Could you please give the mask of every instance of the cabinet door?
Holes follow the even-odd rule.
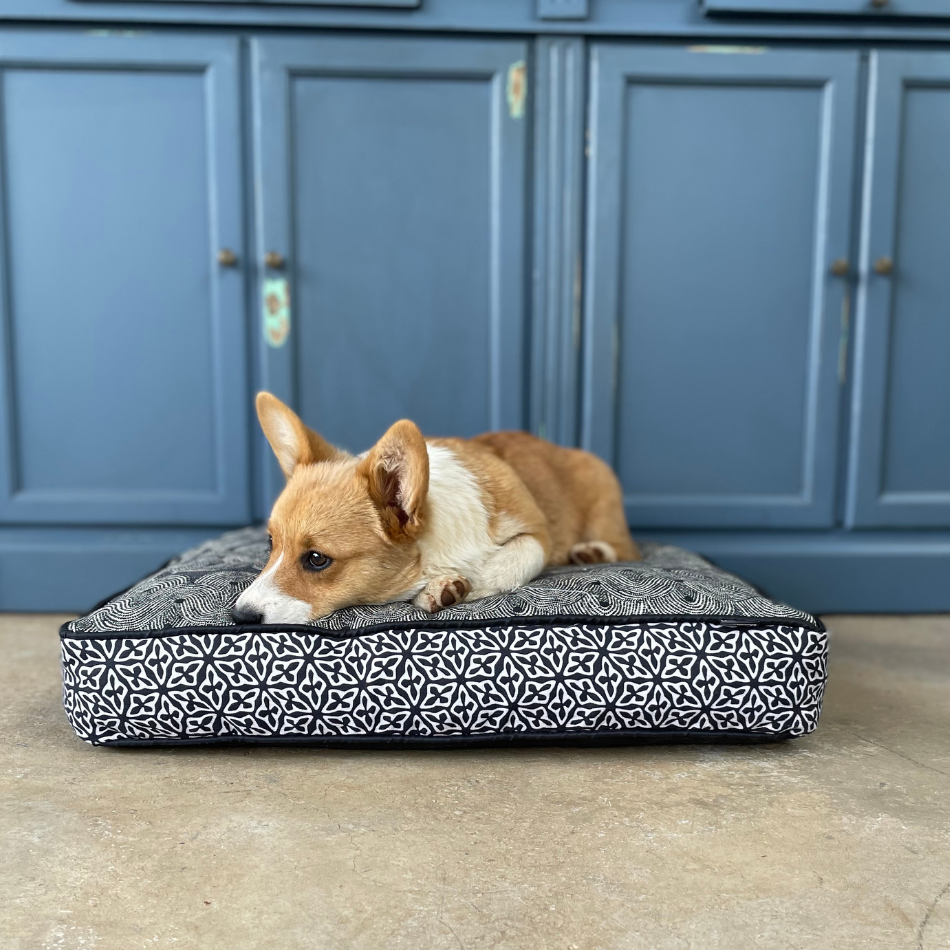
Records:
[[[353,451],[367,448],[399,417],[413,418],[427,434],[471,435],[486,429],[523,426],[525,299],[524,222],[526,195],[526,45],[521,41],[335,37],[254,40],[259,258],[274,250],[284,259],[284,267],[263,272],[264,286],[283,298],[282,280],[290,298],[289,328],[265,322],[275,333],[262,333],[264,385],[299,409],[304,419],[335,443]],[[267,492],[271,497],[282,480],[270,465]]]
[[[585,295],[586,348],[582,416],[582,444],[614,463],[624,486],[628,516],[633,524],[647,526],[822,526],[834,523],[841,326],[847,308],[847,278],[831,273],[832,262],[848,256],[858,53],[775,51],[752,47],[645,48],[604,44],[592,49],[587,269]]]
[[[0,35],[2,155],[0,313],[0,519],[9,523],[229,524],[248,520],[248,410],[241,267],[220,267],[215,254],[225,245],[240,255],[242,238],[238,42],[221,38],[140,35],[28,34],[17,31]]]
[[[950,527],[950,256],[950,54],[920,53],[874,53],[870,71],[863,216],[855,359],[855,383],[850,464],[848,519],[852,525]]]

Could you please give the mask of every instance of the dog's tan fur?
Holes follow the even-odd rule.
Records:
[[[424,439],[412,421],[397,421],[368,453],[358,458],[333,448],[273,395],[260,392],[256,402],[261,425],[288,480],[271,513],[272,552],[263,573],[238,601],[234,615],[240,621],[257,612],[264,622],[306,622],[348,605],[409,600],[432,612],[470,596],[484,596],[522,584],[548,565],[638,559],[639,553],[625,522],[620,485],[610,467],[590,453],[556,446],[523,432],[495,432],[468,439]],[[312,550],[333,559],[329,567],[318,573],[304,569],[303,561]]]

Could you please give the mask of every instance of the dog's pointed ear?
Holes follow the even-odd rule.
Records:
[[[298,465],[311,464],[341,457],[342,453],[305,425],[299,417],[285,404],[268,392],[259,392],[256,399],[257,412],[264,434],[271,446],[284,473],[288,478]]]
[[[359,469],[366,479],[370,496],[379,513],[385,531],[394,541],[408,541],[417,537],[422,527],[421,520],[422,508],[428,492],[429,476],[429,463],[426,445],[419,428],[410,420],[401,420],[393,425],[361,461]]]

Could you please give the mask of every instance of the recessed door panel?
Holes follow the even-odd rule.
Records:
[[[241,196],[237,159],[237,47],[231,40],[59,37],[46,35],[9,39],[2,55],[3,209],[6,239],[2,369],[6,379],[3,419],[4,487],[0,509],[7,522],[142,523],[231,523],[248,518],[246,427],[247,401],[241,282],[237,269],[220,269],[213,254],[218,243],[240,249]]]
[[[950,57],[926,52],[914,54],[875,54],[871,67],[862,263],[849,494],[849,520],[856,525],[943,527],[950,525],[950,377],[946,367],[950,347],[950,217],[950,183],[945,158],[950,150]]]
[[[394,412],[414,418],[428,433],[472,435],[491,427],[491,281],[491,183],[492,87],[488,81],[436,78],[296,78],[292,82],[293,150],[298,331],[297,374],[300,410],[331,439],[353,450],[367,448],[394,420]]]
[[[840,323],[848,282],[828,269],[834,259],[847,256],[853,120],[857,55],[752,51],[745,55],[610,46],[594,50],[586,316],[589,338],[585,376],[584,441],[615,464],[624,486],[629,516],[634,524],[719,525],[831,524],[833,516]]]
[[[524,426],[524,346],[526,299],[524,236],[526,173],[527,46],[522,41],[332,38],[255,40],[261,258],[273,249],[287,260],[283,269],[264,270],[264,281],[286,280],[291,300],[290,333],[280,345],[263,344],[263,376],[270,389],[295,405],[307,422],[337,444],[355,451],[364,450],[400,417],[413,418],[427,434],[471,435],[489,428]],[[280,484],[279,475],[264,489],[271,498]]]

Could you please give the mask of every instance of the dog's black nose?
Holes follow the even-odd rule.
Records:
[[[255,608],[246,606],[242,607],[236,604],[230,611],[231,616],[234,621],[239,624],[260,624],[263,619],[263,614]]]

